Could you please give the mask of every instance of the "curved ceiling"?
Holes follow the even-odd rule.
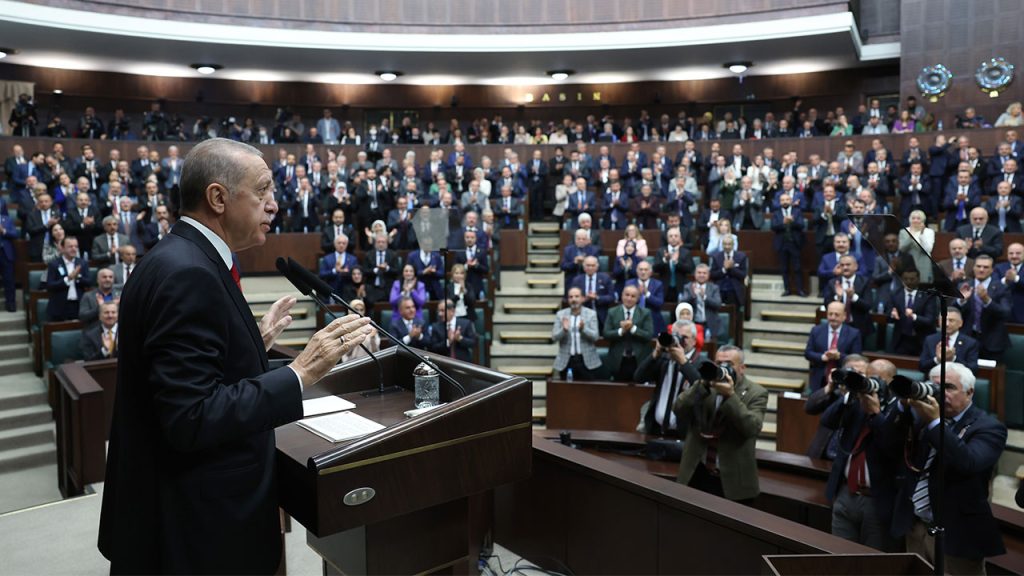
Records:
[[[776,21],[770,26],[755,22],[657,30],[559,34],[474,35],[399,34],[292,30],[167,21],[63,9],[7,0],[0,0],[0,44],[20,50],[3,61],[14,64],[82,70],[106,70],[148,75],[187,77],[198,75],[188,65],[199,62],[223,65],[214,78],[261,81],[302,81],[357,84],[380,83],[374,70],[398,70],[404,73],[395,83],[430,85],[490,84],[510,85],[555,83],[543,73],[556,69],[576,70],[572,83],[604,83],[649,80],[692,80],[731,76],[722,63],[739,60],[753,61],[749,75],[799,73],[848,68],[899,57],[899,43],[862,46],[852,14],[847,12]]]

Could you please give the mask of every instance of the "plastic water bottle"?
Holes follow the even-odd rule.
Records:
[[[573,381],[573,372],[571,368],[569,368],[566,373],[566,381],[571,382]]]
[[[425,363],[420,363],[413,371],[415,387],[415,408],[425,408],[435,406],[439,403],[439,373]]]

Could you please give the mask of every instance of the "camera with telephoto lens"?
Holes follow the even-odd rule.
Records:
[[[866,376],[858,372],[844,368],[833,371],[830,376],[832,384],[837,387],[842,386],[852,393],[877,394],[881,397],[884,396],[886,385],[880,378]]]
[[[702,379],[709,385],[713,382],[725,381],[730,378],[735,384],[736,378],[736,374],[734,369],[732,363],[727,361],[717,364],[709,359],[705,359],[699,364],[698,371]]]
[[[928,396],[938,397],[942,389],[940,385],[927,381],[916,381],[901,375],[895,376],[890,384],[890,388],[897,397],[905,399],[922,401],[926,400]]]
[[[679,342],[677,337],[672,334],[668,332],[660,332],[657,338],[657,341],[662,347],[667,348],[675,345]]]

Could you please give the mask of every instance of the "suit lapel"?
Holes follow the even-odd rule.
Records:
[[[259,352],[263,369],[267,370],[269,366],[263,341],[251,311],[241,292],[235,283],[229,271],[214,247],[199,230],[184,222],[178,222],[173,227],[170,232],[196,244],[206,255],[217,270],[222,283],[229,294],[235,306],[240,317],[247,328]]]

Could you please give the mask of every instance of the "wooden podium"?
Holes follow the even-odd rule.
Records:
[[[466,389],[464,398],[442,379],[439,394],[446,405],[411,419],[403,414],[414,407],[412,370],[420,361],[394,346],[379,353],[385,384],[403,388],[397,393],[364,396],[361,392],[375,388],[379,380],[376,363],[366,357],[337,369],[305,393],[305,399],[335,394],[356,404],[355,413],[385,425],[384,429],[358,439],[334,444],[293,423],[277,429],[277,461],[282,507],[308,530],[308,544],[323,558],[325,574],[474,573],[480,548],[491,527],[492,488],[529,477],[531,470],[531,386],[528,380],[422,351]]]

